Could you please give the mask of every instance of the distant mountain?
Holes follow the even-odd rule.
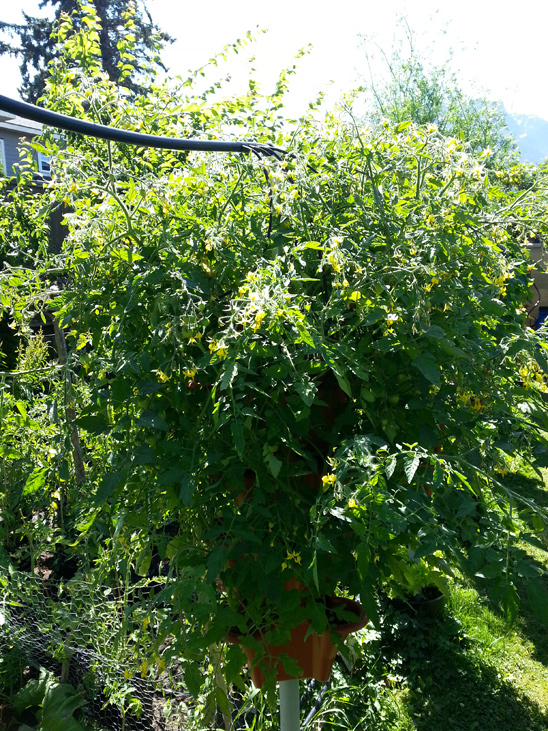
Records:
[[[539,117],[535,116],[520,114],[511,114],[505,111],[507,124],[509,129],[516,139],[521,155],[523,161],[537,164],[545,160],[548,156],[548,121]]]

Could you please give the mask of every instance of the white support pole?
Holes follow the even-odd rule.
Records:
[[[279,682],[280,714],[280,731],[299,731],[300,723],[300,705],[299,682],[298,678]]]

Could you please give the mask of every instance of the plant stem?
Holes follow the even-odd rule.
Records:
[[[76,424],[76,412],[74,408],[71,404],[72,400],[72,375],[67,366],[68,356],[65,338],[63,331],[59,326],[57,319],[53,319],[54,327],[55,341],[60,364],[65,366],[65,393],[66,417],[69,429],[71,442],[73,449],[73,458],[77,485],[79,485],[85,481],[85,469],[77,425]]]
[[[215,680],[217,686],[225,696],[228,708],[228,713],[226,713],[226,708],[222,713],[225,731],[232,731],[233,727],[231,714],[230,711],[230,701],[228,693],[228,688],[222,671],[221,660],[221,652],[218,645],[215,644],[210,647],[211,660],[214,668]]]

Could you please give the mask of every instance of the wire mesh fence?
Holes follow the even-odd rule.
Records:
[[[37,676],[39,669],[47,671],[60,683],[68,683],[84,696],[85,702],[82,708],[88,726],[99,731],[181,731],[186,728],[187,709],[193,698],[185,691],[181,669],[176,660],[171,660],[168,667],[162,658],[162,645],[156,654],[157,662],[151,661],[151,648],[159,622],[155,607],[149,602],[146,607],[143,602],[132,602],[128,592],[74,580],[50,588],[39,578],[31,574],[12,571],[3,584],[0,606],[0,657],[15,656],[27,666],[26,677]]]

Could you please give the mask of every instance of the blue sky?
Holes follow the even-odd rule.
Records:
[[[464,90],[486,92],[493,99],[501,99],[510,112],[538,115],[548,119],[548,96],[545,92],[546,74],[545,34],[548,23],[548,5],[537,0],[523,0],[510,7],[491,0],[461,0],[457,3],[422,0],[383,0],[337,3],[320,0],[280,0],[261,4],[254,0],[206,0],[200,4],[177,0],[148,0],[147,5],[157,23],[178,39],[165,53],[165,59],[173,74],[183,73],[202,64],[225,45],[259,26],[270,30],[248,49],[248,55],[254,55],[258,78],[266,90],[273,84],[279,70],[290,63],[297,50],[312,42],[314,50],[299,63],[300,71],[295,81],[290,103],[292,112],[304,111],[308,101],[321,89],[328,89],[331,100],[358,83],[360,75],[366,72],[365,54],[360,46],[359,34],[373,37],[387,50],[391,45],[397,18],[405,14],[416,35],[417,45],[428,52],[437,63],[445,61],[451,47],[454,52],[453,66]],[[31,14],[37,14],[38,0],[20,0],[13,3],[3,2],[0,14],[2,20],[20,22],[22,9]],[[0,93],[15,95],[19,81],[16,63],[3,57]],[[236,90],[245,86],[250,63],[242,57],[231,59],[229,66]]]

